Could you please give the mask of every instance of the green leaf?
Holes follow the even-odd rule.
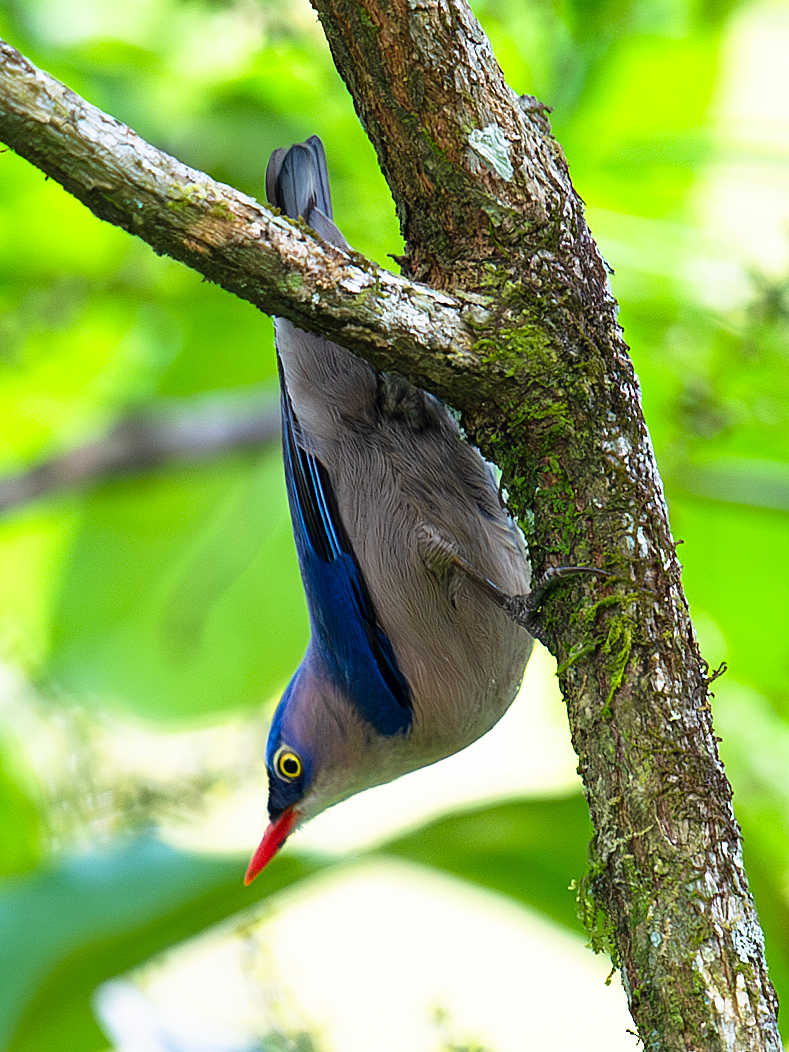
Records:
[[[789,725],[766,698],[727,675],[714,683],[713,705],[715,728],[721,736],[720,753],[728,774],[736,788],[734,803],[743,836],[743,857],[749,882],[765,937],[768,966],[781,1003],[786,1004],[789,997],[789,820]]]
[[[781,1005],[786,1005],[789,994],[789,904],[784,877],[786,854],[783,859],[784,865],[778,869],[772,866],[769,853],[762,850],[758,828],[760,815],[755,821],[751,819],[742,821],[743,838],[743,858],[751,892],[756,905],[765,940],[770,979],[775,987]]]
[[[780,626],[785,622],[789,573],[789,516],[784,512],[740,506],[696,498],[680,492],[670,501],[674,533],[686,542],[680,551],[685,567],[685,582],[695,616],[702,612],[714,622],[726,640],[725,657],[736,678],[767,694],[785,718],[789,715],[789,695],[786,672],[789,665],[789,636],[783,631],[773,631],[771,626]],[[738,558],[745,558],[742,568],[738,569]]]
[[[151,839],[142,839],[59,861],[51,870],[6,882],[0,893],[0,958],[4,963],[0,997],[0,1046],[10,1052],[95,1052],[107,1046],[90,1012],[89,997],[99,983],[144,962],[148,958],[317,871],[319,863],[292,856],[277,858],[266,871],[265,877],[245,890],[242,881],[246,858],[188,854]]]
[[[259,704],[283,687],[302,655],[308,637],[304,601],[292,538],[278,447],[257,459],[242,458],[108,485],[87,500],[53,614],[52,647],[47,672],[56,683],[76,692],[114,700],[144,717],[192,717]]]
[[[587,869],[587,848],[592,831],[585,799],[579,794],[560,798],[531,799],[488,806],[443,818],[383,845],[376,853],[392,855],[434,867],[509,896],[576,931],[582,930],[576,911],[575,894],[569,890],[571,882],[580,878]]]
[[[6,743],[0,740],[0,846],[0,875],[22,873],[33,868],[41,857],[43,824],[39,809],[23,774],[12,751]]]

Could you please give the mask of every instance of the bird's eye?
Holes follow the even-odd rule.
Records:
[[[303,769],[303,765],[299,756],[294,752],[288,748],[282,747],[277,752],[274,759],[274,767],[278,775],[284,779],[289,781],[298,778],[301,774]]]

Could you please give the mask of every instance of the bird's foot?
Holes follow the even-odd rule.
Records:
[[[538,615],[546,599],[560,583],[581,574],[587,574],[601,578],[610,578],[610,574],[603,570],[591,567],[575,566],[562,566],[549,568],[544,575],[526,595],[511,595],[483,575],[460,554],[453,544],[444,537],[434,527],[424,524],[420,528],[420,544],[423,558],[428,566],[435,572],[445,571],[449,567],[460,569],[472,580],[515,622],[540,639]]]
[[[503,596],[502,607],[514,621],[539,638],[537,619],[540,611],[546,599],[560,583],[580,574],[587,574],[605,579],[611,576],[608,572],[597,568],[577,566],[559,566],[548,569],[544,575],[527,594]]]

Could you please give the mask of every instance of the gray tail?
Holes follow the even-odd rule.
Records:
[[[332,221],[333,214],[325,153],[321,140],[314,134],[306,142],[275,150],[270,157],[266,173],[266,194],[270,204],[292,219],[301,218],[326,241],[349,253],[350,247],[342,234]]]
[[[313,135],[306,142],[275,150],[271,156],[266,170],[266,194],[270,204],[292,219],[303,218],[308,224],[316,207],[328,220],[333,217],[326,159],[323,145],[318,136]]]

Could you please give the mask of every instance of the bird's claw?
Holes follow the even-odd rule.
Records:
[[[537,622],[537,617],[548,595],[562,582],[580,574],[588,574],[602,578],[607,578],[611,576],[608,572],[597,568],[576,566],[550,567],[527,595],[516,595],[503,597],[502,606],[512,619],[540,639]]]

